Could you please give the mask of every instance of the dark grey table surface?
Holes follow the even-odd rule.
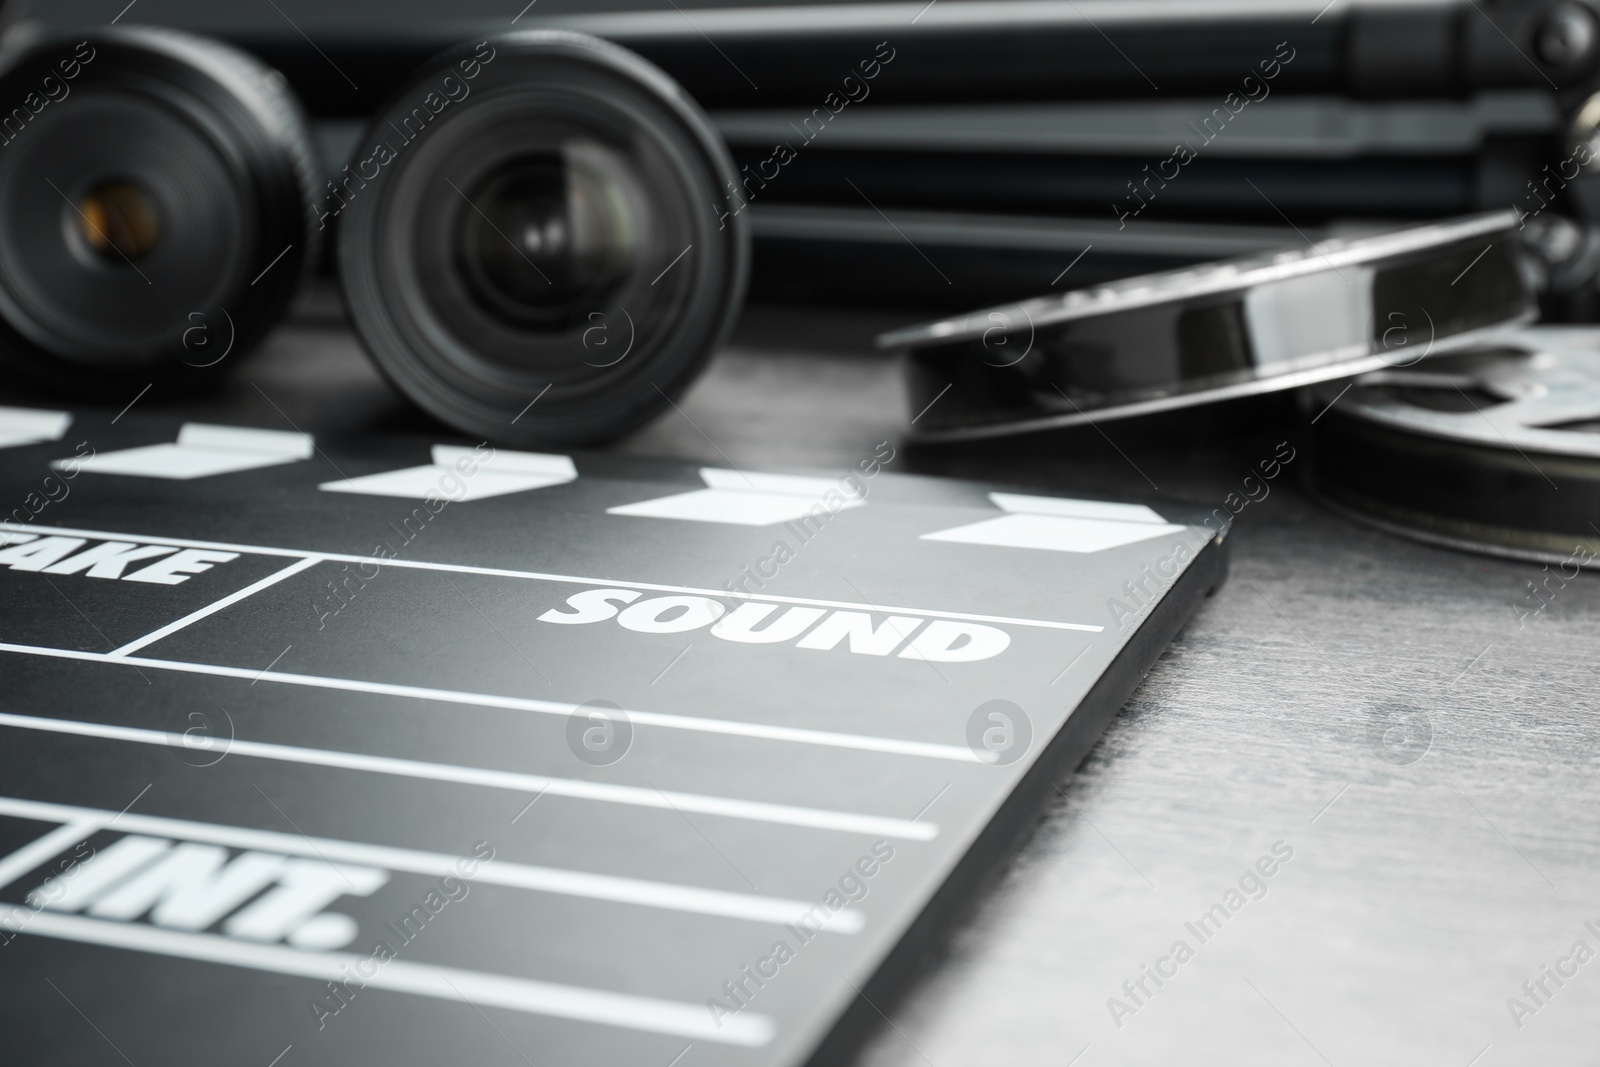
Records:
[[[1016,855],[899,1003],[860,1057],[870,1067],[1107,1064],[1594,1064],[1600,1057],[1600,702],[1596,693],[1600,583],[1587,573],[1561,587],[1541,611],[1526,586],[1541,568],[1414,544],[1358,525],[1309,500],[1293,476],[1306,457],[1288,403],[1268,399],[1160,421],[1124,422],[976,447],[901,450],[889,468],[1120,496],[1166,495],[1216,507],[1284,439],[1299,449],[1297,460],[1236,521],[1231,579],[1182,632]],[[738,331],[678,409],[613,447],[621,452],[733,463],[846,468],[878,440],[900,440],[908,417],[895,363],[869,347],[875,330],[908,321],[895,313],[749,308]],[[369,366],[328,291],[317,291],[215,394],[183,400],[140,399],[140,412],[285,427],[439,431],[404,405]],[[1203,940],[1192,926],[1217,903],[1238,906]],[[1249,875],[1277,847],[1271,878]]]

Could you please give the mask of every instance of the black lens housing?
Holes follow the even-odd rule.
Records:
[[[748,272],[749,244],[730,155],[704,115],[668,77],[636,55],[592,37],[555,31],[527,31],[462,45],[431,60],[379,114],[322,210],[339,222],[339,268],[352,322],[376,361],[397,388],[433,415],[463,432],[510,445],[546,447],[605,441],[633,429],[666,408],[695,378],[739,311]]]
[[[0,356],[5,366],[63,393],[113,396],[154,381],[181,386],[202,384],[259,339],[284,310],[320,246],[313,207],[318,172],[304,117],[280,75],[236,48],[176,31],[132,26],[99,28],[77,37],[37,43],[0,74]],[[101,230],[105,191],[136,213],[119,221],[135,229]],[[138,233],[143,242],[133,255],[124,255],[111,233]]]

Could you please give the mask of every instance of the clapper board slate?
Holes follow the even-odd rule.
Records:
[[[1220,524],[1184,507],[1069,500],[894,473],[887,443],[848,471],[787,474],[589,455],[537,455],[409,439],[353,439],[0,409],[0,952],[6,1061],[30,1064],[311,1064],[768,1065],[837,1062],[965,899],[1034,820],[1055,776],[1076,763],[1225,568]]]

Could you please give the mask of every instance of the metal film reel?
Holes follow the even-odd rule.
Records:
[[[1478,341],[1495,328],[1532,319],[1535,312],[1517,236],[1517,217],[1509,210],[1357,238],[1333,239],[1295,249],[1117,281],[1104,287],[1023,301],[879,336],[879,347],[905,349],[912,411],[927,410],[916,429],[923,441],[979,438],[1128,417],[1302,386],[1388,367],[1407,366],[1436,353]]]
[[[1417,539],[1506,557],[1595,567],[1600,556],[1600,338],[1593,330],[1543,327],[1509,332],[1503,345],[1446,356],[1415,367],[1369,373],[1344,386],[1329,382],[1306,392],[1305,404],[1314,446],[1311,481],[1315,492],[1335,507],[1366,522]]]

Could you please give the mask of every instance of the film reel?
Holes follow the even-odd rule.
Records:
[[[1414,367],[1370,372],[1343,386],[1331,382],[1306,391],[1303,399],[1313,443],[1311,485],[1318,495],[1343,512],[1389,531],[1437,544],[1520,559],[1595,567],[1600,556],[1600,336],[1593,330],[1541,327],[1509,332],[1503,345],[1445,356]]]
[[[1407,366],[1433,354],[1478,341],[1495,328],[1532,319],[1535,311],[1517,239],[1517,217],[1509,210],[1358,238],[1331,239],[1302,248],[1127,279],[1106,286],[1006,305],[882,335],[879,346],[906,350],[911,409],[920,412],[918,437],[925,441],[979,438],[1122,418],[1291,388],[1392,366]]]

